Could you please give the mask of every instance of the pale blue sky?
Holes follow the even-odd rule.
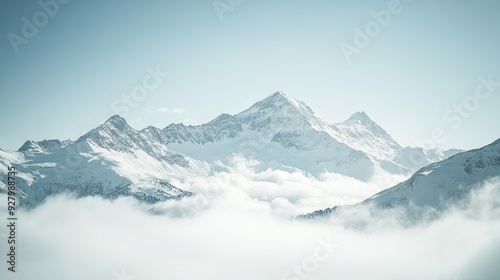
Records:
[[[75,139],[113,114],[125,112],[120,96],[127,95],[148,76],[147,67],[157,67],[170,74],[135,107],[125,116],[131,126],[141,129],[149,125],[164,127],[173,122],[196,124],[207,122],[221,113],[235,114],[278,90],[305,102],[319,115],[332,122],[340,122],[356,111],[364,111],[385,129],[401,144],[414,146],[420,141],[430,138],[434,129],[439,128],[447,137],[446,141],[432,141],[440,147],[469,149],[482,146],[500,137],[500,87],[475,105],[473,96],[481,75],[500,82],[500,1],[472,1],[400,0],[399,14],[392,14],[391,21],[372,37],[368,45],[353,56],[349,64],[341,51],[340,44],[344,42],[354,46],[355,28],[365,29],[374,18],[370,12],[386,9],[391,0],[362,1],[244,0],[220,18],[211,0],[128,1],[108,0],[71,0],[63,6],[24,44],[20,44],[16,53],[8,35],[14,33],[23,37],[23,16],[33,23],[33,16],[43,10],[37,1],[0,1],[0,95],[0,149],[16,150],[28,139]],[[470,113],[466,118],[449,111],[447,122],[442,115],[464,101],[469,102]]]

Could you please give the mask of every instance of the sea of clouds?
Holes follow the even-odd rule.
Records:
[[[16,273],[7,271],[6,243],[7,227],[0,227],[0,246],[4,261],[0,262],[0,279],[109,280],[181,280],[206,279],[210,280],[325,279],[500,279],[500,178],[485,182],[474,191],[468,199],[451,207],[437,219],[421,221],[410,226],[401,224],[399,209],[388,211],[383,215],[377,215],[368,207],[339,213],[336,217],[314,221],[298,221],[289,217],[323,208],[356,203],[381,190],[380,186],[398,178],[379,178],[367,183],[333,174],[326,174],[320,178],[314,178],[298,172],[294,173],[275,170],[254,171],[251,161],[236,161],[232,170],[218,173],[210,177],[195,177],[173,184],[199,194],[191,197],[159,203],[155,205],[144,205],[131,198],[121,198],[111,202],[97,197],[75,198],[70,195],[61,195],[50,198],[42,205],[32,210],[18,210],[17,253]],[[6,197],[1,195],[0,213],[6,213]],[[362,222],[363,227],[352,227]]]

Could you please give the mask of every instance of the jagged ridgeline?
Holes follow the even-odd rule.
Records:
[[[211,121],[201,125],[171,124],[162,129],[150,126],[142,130],[137,130],[129,126],[123,118],[116,115],[74,141],[45,140],[41,141],[26,141],[17,152],[0,150],[0,163],[4,167],[14,163],[18,171],[18,187],[25,206],[33,207],[39,204],[48,196],[68,191],[79,197],[92,195],[112,199],[122,196],[132,196],[144,202],[153,202],[179,198],[193,194],[172,185],[172,181],[185,179],[194,176],[209,176],[216,172],[226,170],[224,166],[232,164],[230,159],[236,154],[259,161],[258,169],[270,168],[301,172],[317,176],[324,172],[334,172],[365,181],[369,180],[375,173],[384,172],[388,174],[408,174],[425,165],[444,159],[456,151],[427,150],[422,148],[401,147],[390,135],[363,112],[355,113],[344,122],[332,123],[320,118],[304,103],[296,100],[280,91],[256,103],[245,111],[235,115],[223,114]],[[6,168],[2,168],[1,182],[5,182]],[[5,191],[5,185],[1,183],[0,187]]]

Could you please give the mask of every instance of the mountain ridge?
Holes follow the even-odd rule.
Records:
[[[155,201],[159,197],[175,197],[172,193],[156,196],[165,190],[158,181],[168,183],[172,180],[182,180],[191,176],[207,176],[220,169],[236,154],[259,161],[258,169],[279,168],[286,170],[293,168],[318,177],[325,172],[343,174],[366,182],[379,170],[392,174],[408,174],[413,170],[445,157],[443,153],[433,153],[431,158],[423,148],[403,148],[386,132],[363,112],[355,113],[344,122],[334,124],[319,117],[306,104],[278,91],[255,103],[247,109],[235,115],[223,114],[206,123],[199,125],[170,124],[162,129],[151,126],[138,130],[131,127],[122,116],[115,115],[74,141],[45,140],[41,141],[29,140],[17,151],[3,156],[10,159],[16,158],[24,181],[21,185],[27,196],[35,194],[38,200],[44,200],[37,187],[43,192],[44,184],[50,187],[50,193],[64,190],[66,182],[72,182],[70,188],[95,185],[124,194],[145,195],[145,201]],[[411,161],[416,154],[420,162]],[[82,196],[88,194],[83,190],[79,190]]]

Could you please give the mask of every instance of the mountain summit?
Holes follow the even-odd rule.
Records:
[[[270,129],[274,131],[295,131],[299,129],[307,129],[312,126],[321,127],[326,126],[326,122],[318,119],[310,108],[305,104],[287,95],[283,91],[279,91],[256,103],[246,110],[240,113],[235,116],[239,121],[250,126],[253,130],[265,130]]]
[[[281,105],[293,105],[297,106],[298,102],[294,99],[286,94],[285,92],[281,91],[277,91],[266,98],[256,103],[255,105],[259,106],[260,105],[265,105],[263,104],[270,106],[278,107]]]
[[[367,124],[375,124],[375,122],[369,118],[369,116],[363,111],[359,112],[357,112],[351,115],[344,123],[349,123],[362,124],[366,125]]]

